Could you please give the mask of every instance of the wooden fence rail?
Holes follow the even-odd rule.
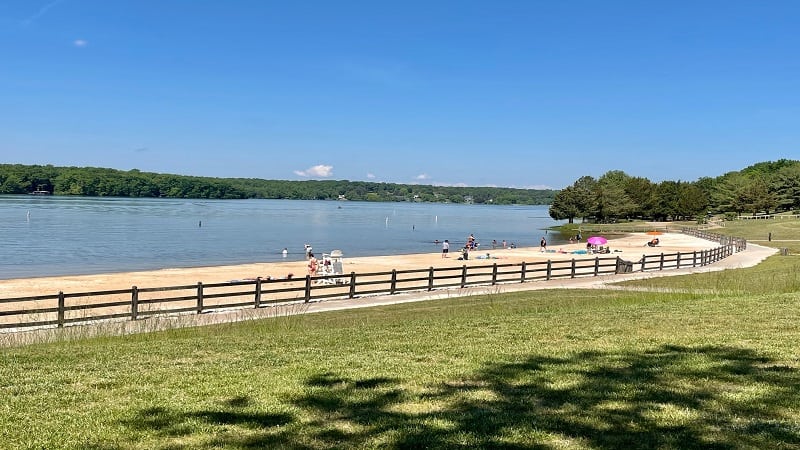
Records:
[[[515,264],[493,264],[389,271],[284,279],[258,279],[246,281],[143,288],[135,286],[127,289],[46,295],[0,299],[0,329],[15,331],[45,327],[58,327],[118,319],[135,320],[167,314],[198,314],[239,308],[260,308],[276,304],[303,303],[328,299],[348,299],[372,295],[392,295],[404,292],[541,281],[563,278],[587,277],[639,271],[664,270],[703,266],[711,264],[746,248],[746,240],[685,228],[684,232],[704,239],[720,242],[721,246],[708,250],[643,256],[639,261],[628,261],[616,256],[597,256],[593,258],[526,262]]]

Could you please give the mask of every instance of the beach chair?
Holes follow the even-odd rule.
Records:
[[[341,250],[332,250],[329,255],[327,252],[322,255],[323,264],[322,265],[323,270],[322,274],[325,275],[344,275],[344,264],[342,260],[343,254]],[[321,280],[325,283],[334,284],[347,284],[347,279],[343,276],[342,277],[328,278]]]

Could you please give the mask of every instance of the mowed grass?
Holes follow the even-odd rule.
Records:
[[[740,220],[724,222],[724,227],[709,230],[722,234],[726,234],[741,237],[758,244],[778,248],[788,248],[791,255],[800,255],[800,219],[786,217],[781,219],[755,220]]]
[[[604,449],[630,448],[689,449],[800,448],[800,293],[797,256],[774,256],[755,268],[638,281],[638,286],[668,288],[663,292],[576,290],[536,291],[430,301],[361,310],[279,317],[263,320],[117,337],[86,338],[0,349],[0,448],[93,449],[249,449],[472,448],[495,449],[547,448]],[[730,223],[722,231],[753,239],[766,234],[754,222]],[[800,229],[790,226],[781,239],[798,239]]]
[[[97,338],[0,349],[0,448],[179,449],[208,448],[244,449],[257,448],[321,449],[334,448],[799,448],[800,444],[800,309],[798,292],[751,295],[715,295],[569,290],[498,294],[321,314],[313,314],[119,337]]]

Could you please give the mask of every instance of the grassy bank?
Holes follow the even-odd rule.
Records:
[[[800,311],[797,293],[715,295],[580,291],[540,291],[410,304],[344,312],[276,318],[268,320],[130,336],[82,340],[1,350],[0,381],[2,396],[0,443],[1,448],[235,448],[508,448],[792,448],[800,444],[800,364],[796,342],[800,341]]]
[[[103,449],[285,448],[289,449],[366,448],[678,448],[683,449],[800,448],[800,257],[774,256],[754,268],[637,281],[637,287],[660,288],[665,292],[617,291],[536,291],[451,299],[339,312],[278,317],[272,319],[115,337],[95,337],[0,349],[0,448]],[[740,236],[765,236],[763,224],[734,222],[719,231]],[[796,240],[800,229],[790,225],[772,239]]]

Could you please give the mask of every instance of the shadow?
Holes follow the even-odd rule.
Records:
[[[292,423],[293,418],[290,414],[256,413],[243,410],[252,406],[252,401],[247,397],[234,397],[223,402],[218,410],[201,410],[189,412],[181,412],[173,409],[162,407],[149,408],[136,412],[131,419],[123,421],[122,425],[134,431],[143,432],[165,438],[181,438],[190,436],[196,433],[198,422],[203,423],[205,427],[224,427],[233,425],[256,432],[245,437],[240,437],[217,439],[212,443],[213,447],[231,445],[235,448],[261,448],[276,438],[269,431]],[[96,449],[113,447],[94,446]],[[280,438],[279,441],[286,441],[286,438]],[[179,445],[173,448],[185,448]]]
[[[332,448],[451,448],[508,449],[593,448],[597,449],[644,448],[717,449],[762,448],[800,448],[800,428],[796,419],[800,402],[800,371],[747,349],[715,346],[701,347],[662,346],[646,352],[585,352],[563,356],[532,356],[516,362],[489,364],[474,372],[430,386],[403,388],[401,384],[415,381],[381,377],[354,380],[329,371],[307,378],[304,388],[285,402],[297,410],[297,418],[287,414],[252,413],[259,408],[248,397],[234,398],[222,403],[219,409],[181,412],[158,407],[141,411],[125,426],[165,437],[180,438],[198,431],[197,420],[213,428],[234,425],[246,431],[235,433],[213,432],[208,447],[313,449]]]
[[[568,441],[572,446],[591,448],[671,448],[692,449],[781,448],[800,446],[800,429],[794,416],[784,414],[800,405],[800,374],[796,369],[776,364],[750,350],[736,348],[664,346],[645,353],[616,353],[586,352],[562,358],[535,356],[513,364],[490,364],[466,379],[445,381],[421,395],[404,392],[390,379],[349,380],[327,372],[306,381],[312,392],[294,400],[294,404],[320,419],[311,431],[311,440],[324,443],[323,448],[334,448],[347,441],[347,447],[370,447],[380,442],[387,448],[477,448],[494,449],[555,448]]]

